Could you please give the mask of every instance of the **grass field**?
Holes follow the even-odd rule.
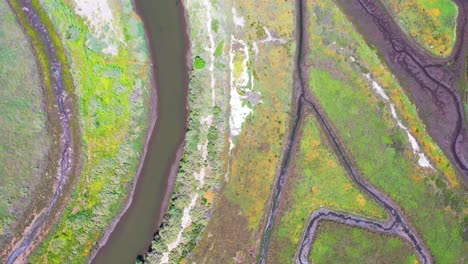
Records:
[[[5,1],[1,0],[0,7],[0,123],[0,249],[7,240],[23,230],[15,230],[17,224],[22,225],[28,215],[27,209],[36,201],[41,199],[43,195],[38,189],[40,182],[46,178],[45,174],[47,167],[47,157],[50,147],[50,139],[47,133],[47,117],[43,86],[40,69],[36,61],[29,41],[21,29],[13,12]],[[39,199],[32,199],[35,195]]]
[[[416,114],[415,107],[409,102],[400,86],[384,65],[383,66],[374,50],[368,46],[333,2],[326,0],[308,1],[308,10],[312,15],[309,27],[310,33],[310,43],[314,43],[310,56],[312,66],[310,76],[311,91],[318,100],[331,122],[335,126],[362,174],[373,184],[397,202],[414,225],[427,245],[436,262],[445,263],[457,263],[461,258],[463,251],[463,241],[461,231],[463,227],[463,209],[465,205],[462,191],[453,169],[425,131]],[[406,131],[399,125],[391,112],[392,103],[399,121],[418,141],[422,149],[438,170],[420,166],[418,156],[414,153]],[[382,99],[381,91],[387,95],[387,100]],[[380,85],[382,90],[377,92],[375,85]]]
[[[284,139],[288,132],[293,83],[292,79],[294,47],[293,35],[294,23],[294,1],[278,1],[260,2],[238,1],[233,4],[236,11],[234,22],[238,25],[219,24],[231,30],[231,36],[224,40],[225,50],[231,51],[233,62],[232,75],[234,79],[231,89],[231,114],[241,107],[234,108],[232,102],[233,89],[242,96],[252,91],[261,94],[261,103],[256,105],[242,99],[241,105],[253,109],[243,124],[239,135],[232,138],[234,146],[230,154],[229,170],[226,175],[226,183],[217,199],[215,208],[209,224],[191,260],[199,262],[205,259],[209,263],[232,262],[235,256],[241,261],[252,262],[251,252],[258,251],[257,239],[261,234],[262,221],[266,205],[281,157]],[[259,42],[267,37],[264,26],[277,37],[284,39],[285,45],[278,41]],[[223,1],[225,16],[233,17],[232,9],[229,1]],[[276,10],[276,12],[261,12],[261,10]],[[258,53],[254,50],[256,45]]]
[[[389,236],[384,236],[361,229],[357,228],[349,228],[344,225],[331,222],[324,222],[319,225],[317,236],[312,247],[310,257],[312,262],[318,264],[332,263],[355,264],[369,264],[373,263],[388,264],[392,263],[409,264],[417,264],[418,260],[410,245],[398,238]]]
[[[310,113],[305,116],[300,145],[295,161],[293,172],[289,175],[280,204],[280,212],[277,217],[273,232],[270,252],[268,260],[274,263],[292,263],[294,259],[301,238],[310,216],[314,211],[322,207],[382,221],[387,217],[387,213],[375,201],[371,200],[364,194],[359,189],[352,181],[347,173],[340,164],[329,143],[320,129],[317,121]]]
[[[451,0],[381,0],[382,4],[386,6],[397,22],[407,34],[413,38],[417,43],[430,52],[438,56],[447,56],[451,53],[456,37],[458,6]]]
[[[59,263],[68,261],[81,262],[86,260],[91,249],[113,217],[121,208],[125,201],[135,173],[149,121],[150,97],[149,60],[142,24],[134,13],[130,0],[121,6],[112,6],[115,20],[113,26],[117,36],[112,35],[103,41],[73,9],[67,1],[56,0],[52,1],[39,1],[43,11],[42,17],[48,27],[53,29],[57,32],[67,51],[67,58],[70,63],[76,91],[78,97],[79,119],[82,133],[83,169],[68,205],[61,219],[38,249],[32,255],[30,261],[34,263],[45,262]],[[113,48],[104,54],[107,45],[117,45],[118,53],[113,55]]]

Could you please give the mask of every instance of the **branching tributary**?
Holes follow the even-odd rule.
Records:
[[[418,83],[426,90],[429,91],[437,107],[444,108],[444,103],[439,94],[439,89],[443,90],[448,94],[455,105],[456,109],[456,122],[454,130],[450,139],[450,150],[456,163],[462,171],[465,177],[468,177],[468,165],[465,161],[468,157],[464,157],[457,151],[458,147],[463,148],[463,137],[467,137],[464,125],[464,107],[455,84],[446,81],[453,78],[454,73],[442,70],[443,65],[430,63],[431,59],[423,56],[416,56],[417,52],[406,39],[398,37],[396,33],[392,32],[392,28],[393,22],[383,10],[379,3],[374,0],[356,0],[359,4],[373,19],[386,39],[390,42],[392,48],[398,55],[397,61],[412,75],[415,76]],[[452,62],[465,59],[460,55],[464,46],[464,33],[467,21],[465,10],[465,6],[460,6],[459,11],[462,18],[459,20],[461,29],[460,31],[458,45],[454,47],[454,53]],[[438,78],[434,74],[440,75]],[[416,77],[421,74],[421,77]]]
[[[18,17],[22,15],[17,12],[24,12],[27,18],[29,25],[40,37],[40,41],[44,46],[47,59],[51,68],[50,76],[44,77],[50,79],[55,99],[53,110],[55,110],[59,120],[57,123],[60,127],[59,143],[57,157],[57,173],[52,196],[47,205],[34,219],[28,228],[25,235],[12,251],[6,262],[8,264],[14,263],[17,258],[27,250],[40,232],[49,218],[57,203],[62,194],[63,189],[71,175],[75,153],[72,141],[72,134],[70,125],[71,115],[71,107],[67,100],[67,94],[64,87],[63,67],[67,66],[62,64],[57,56],[57,51],[51,39],[50,33],[40,19],[30,0],[20,0],[21,10],[13,9]]]
[[[394,235],[398,236],[410,242],[422,263],[432,263],[432,258],[423,242],[409,225],[396,205],[386,196],[374,187],[363,180],[361,176],[351,161],[327,120],[325,116],[320,110],[308,92],[308,80],[304,76],[308,76],[308,71],[307,64],[305,60],[308,56],[306,44],[307,29],[306,24],[307,17],[304,0],[298,0],[297,7],[297,47],[296,70],[297,74],[296,91],[298,95],[296,103],[296,113],[293,122],[289,138],[283,154],[283,160],[279,175],[276,183],[265,230],[263,236],[260,252],[259,263],[266,263],[266,259],[272,227],[277,213],[282,190],[288,174],[289,167],[295,146],[298,140],[298,127],[303,120],[302,118],[304,106],[310,108],[314,113],[332,145],[336,154],[354,182],[359,186],[361,190],[374,199],[389,212],[390,219],[382,223],[368,219],[326,209],[322,208],[314,212],[309,219],[307,227],[300,242],[296,262],[299,263],[309,263],[308,258],[319,221],[324,220],[339,222],[348,225],[371,230],[376,232]]]

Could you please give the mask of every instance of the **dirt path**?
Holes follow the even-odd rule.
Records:
[[[331,143],[336,154],[354,182],[358,185],[360,189],[380,204],[389,212],[390,218],[387,222],[381,223],[364,218],[341,213],[326,209],[319,209],[312,214],[299,246],[296,263],[308,263],[308,257],[314,237],[319,221],[325,220],[334,221],[349,225],[397,236],[409,241],[417,253],[422,263],[432,263],[432,258],[423,242],[417,235],[413,228],[409,225],[405,218],[393,201],[363,179],[344,150],[344,148],[336,136],[325,116],[318,107],[308,89],[308,85],[309,81],[307,77],[309,72],[307,61],[308,56],[307,29],[307,11],[304,7],[305,4],[303,0],[299,0],[297,4],[298,15],[297,22],[297,60],[296,69],[297,77],[295,85],[295,93],[297,94],[296,111],[287,146],[285,148],[282,165],[278,176],[262,241],[259,260],[259,263],[266,263],[266,253],[268,249],[271,232],[274,220],[277,213],[282,190],[287,177],[291,158],[291,154],[293,154],[295,146],[299,140],[297,131],[302,118],[302,114],[305,106],[311,109],[322,127]]]
[[[47,205],[34,219],[27,229],[22,239],[15,244],[6,262],[8,264],[14,263],[17,260],[21,262],[26,261],[23,259],[19,260],[19,258],[24,258],[26,254],[31,250],[28,249],[44,228],[45,224],[50,217],[63,193],[62,192],[66,185],[74,169],[75,155],[76,151],[73,144],[71,122],[72,105],[69,100],[70,97],[64,87],[63,65],[58,58],[56,48],[51,39],[50,33],[40,19],[32,5],[30,0],[22,0],[18,2],[22,9],[12,8],[18,17],[22,15],[17,12],[24,12],[28,20],[29,26],[39,34],[41,43],[44,45],[45,52],[48,58],[49,66],[51,67],[50,78],[55,99],[53,108],[58,116],[60,129],[59,144],[58,148],[57,173],[52,195]]]

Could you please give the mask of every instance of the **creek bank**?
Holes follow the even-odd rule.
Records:
[[[45,54],[35,54],[39,57],[45,55],[47,60],[46,64],[50,69],[43,69],[43,77],[44,82],[49,81],[53,95],[52,107],[48,107],[49,115],[49,119],[55,119],[50,121],[54,129],[59,129],[58,144],[56,151],[57,164],[55,182],[52,189],[52,194],[47,206],[38,212],[28,227],[26,228],[22,238],[14,244],[11,252],[6,261],[7,264],[13,263],[16,261],[26,262],[26,258],[37,244],[39,239],[46,233],[53,221],[53,212],[57,212],[57,207],[60,201],[63,200],[64,191],[68,189],[71,176],[77,174],[79,161],[77,159],[79,151],[75,141],[78,133],[74,114],[74,96],[66,80],[69,73],[65,68],[66,66],[58,53],[62,51],[56,45],[51,34],[41,19],[35,6],[28,0],[23,0],[10,3],[19,20],[23,22],[23,14],[27,19],[28,25],[21,25],[25,28],[30,28],[35,32],[31,38],[34,38],[33,43],[36,41],[42,42],[43,46],[37,48],[36,53],[44,52]],[[46,94],[48,89],[43,89]],[[54,166],[52,161],[49,166]]]

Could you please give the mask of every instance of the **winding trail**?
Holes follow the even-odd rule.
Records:
[[[309,263],[308,258],[318,224],[322,220],[333,221],[382,233],[398,236],[410,242],[422,263],[432,263],[432,258],[427,248],[411,226],[408,223],[402,213],[392,200],[364,180],[352,163],[325,116],[320,110],[308,90],[308,66],[305,60],[308,56],[307,34],[307,17],[305,5],[305,0],[297,0],[297,7],[297,52],[296,67],[297,79],[295,85],[295,91],[297,95],[296,108],[296,114],[293,121],[292,127],[284,153],[282,165],[277,180],[262,240],[259,259],[259,263],[265,264],[273,223],[277,213],[282,190],[287,177],[292,154],[296,144],[299,139],[297,135],[298,128],[302,120],[304,106],[311,109],[325,132],[333,147],[334,151],[353,180],[363,192],[375,200],[389,212],[390,219],[383,223],[364,218],[323,208],[316,211],[312,214],[299,246],[296,263]]]
[[[54,184],[52,197],[45,208],[34,219],[28,228],[27,232],[23,237],[20,242],[17,243],[6,261],[7,264],[11,264],[30,247],[33,241],[35,240],[49,218],[57,203],[62,194],[62,190],[67,183],[72,171],[75,156],[75,152],[70,124],[71,118],[71,105],[68,99],[68,95],[64,87],[63,72],[63,66],[58,58],[56,48],[51,40],[50,33],[41,21],[31,3],[31,0],[21,0],[17,2],[22,6],[20,11],[12,6],[12,10],[19,16],[18,12],[24,12],[31,26],[40,36],[40,40],[44,44],[45,52],[51,67],[50,78],[55,99],[54,108],[59,118],[60,132],[60,140],[58,148],[58,166],[55,184]]]

